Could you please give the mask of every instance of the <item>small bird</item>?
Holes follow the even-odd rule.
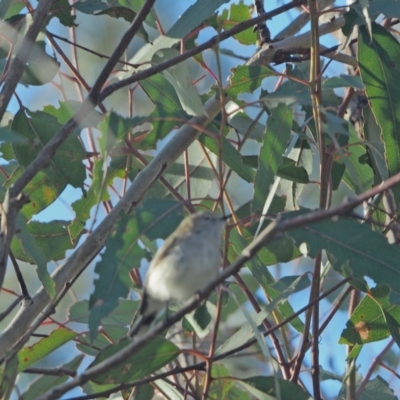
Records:
[[[168,237],[151,262],[145,279],[143,297],[139,312],[140,318],[131,325],[128,337],[141,336],[149,327],[159,312],[170,303],[183,302],[187,300],[204,287],[217,276],[221,261],[221,233],[229,217],[205,212],[198,212],[184,219],[175,231]]]

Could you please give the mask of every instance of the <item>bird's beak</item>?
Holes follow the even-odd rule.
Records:
[[[224,220],[228,220],[232,215],[233,214],[227,214],[229,215],[222,216],[223,221]]]

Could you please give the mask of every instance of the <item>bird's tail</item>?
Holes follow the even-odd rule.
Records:
[[[149,329],[155,318],[157,313],[152,313],[154,314],[146,315],[140,315],[138,319],[132,323],[130,329],[128,333],[128,337],[130,338],[143,336]]]

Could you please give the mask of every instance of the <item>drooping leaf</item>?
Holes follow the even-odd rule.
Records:
[[[218,143],[213,139],[207,135],[203,134],[197,139],[216,155],[221,155],[224,161],[227,165],[229,167],[247,182],[253,182],[255,174],[253,170],[244,164],[242,158],[240,154],[226,138],[222,138],[222,145],[221,152],[219,152],[218,147]]]
[[[163,138],[175,127],[180,125],[189,118],[182,108],[180,101],[173,86],[160,73],[144,80],[140,81],[140,85],[150,99],[156,106],[154,111],[144,119],[152,124],[152,128],[140,142],[140,148],[144,150],[154,148],[158,140]],[[137,120],[137,124],[145,122],[143,117],[133,119],[134,124]]]
[[[366,147],[361,144],[359,138],[356,133],[354,128],[350,125],[349,134],[350,134],[349,141],[349,145],[345,153],[346,169],[343,176],[343,179],[357,195],[371,188],[374,182],[374,174],[372,169],[368,162],[366,162]]]
[[[388,169],[385,158],[385,149],[380,132],[381,131],[379,127],[376,122],[375,118],[370,107],[368,106],[363,109],[364,124],[363,125],[363,132],[369,152],[372,167],[375,173],[374,176],[374,180],[375,186],[383,181],[388,179],[389,176]]]
[[[162,74],[174,88],[184,111],[189,115],[194,116],[200,116],[207,115],[197,90],[192,83],[193,79],[187,64],[186,61],[184,61],[163,71]],[[158,64],[180,55],[179,50],[173,49],[161,49],[153,57],[152,62]]]
[[[287,180],[299,183],[305,183],[303,184],[309,183],[309,179],[308,174],[305,168],[301,166],[297,166],[295,161],[291,159],[286,157],[282,157],[281,165],[280,163],[276,174],[280,177]]]
[[[381,128],[382,139],[385,147],[385,156],[390,177],[400,171],[400,117],[397,112],[400,106],[400,45],[394,37],[384,28],[376,24],[372,24],[373,41],[371,41],[368,33],[366,27],[361,27],[359,35],[358,58],[360,69],[361,77],[365,86],[367,96],[378,124]],[[392,188],[396,202],[400,202],[400,188],[398,185]]]
[[[264,135],[266,127],[259,122],[253,120],[246,114],[242,112],[237,112],[232,118],[228,120],[229,125],[239,133],[240,135],[245,136],[258,141],[261,141]]]
[[[293,117],[293,109],[281,103],[277,108],[273,109],[271,114],[268,119],[267,124],[267,128],[259,155],[258,168],[256,173],[253,203],[253,212],[260,213],[262,210],[268,195],[270,188],[273,183],[291,134],[291,130]]]

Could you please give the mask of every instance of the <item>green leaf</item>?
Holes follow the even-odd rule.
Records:
[[[55,201],[65,188],[66,184],[55,180],[58,178],[56,171],[50,171],[48,168],[38,172],[35,176],[25,187],[23,191],[25,195],[29,197],[30,202],[23,206],[21,210],[21,215],[27,220],[47,207]],[[23,172],[23,167],[19,166],[13,172],[9,180],[8,179],[4,187],[8,188],[20,177]]]
[[[17,221],[16,225],[17,231],[16,236],[20,242],[22,250],[30,260],[32,260],[35,265],[36,263],[38,277],[41,282],[46,290],[50,298],[54,299],[56,294],[55,288],[55,284],[49,273],[47,269],[47,261],[40,248],[38,247],[33,238],[29,233],[24,219],[21,215],[17,215]]]
[[[209,324],[211,321],[211,316],[207,310],[206,304],[202,304],[199,308],[195,310],[194,314],[194,318],[200,327],[200,328],[204,330]]]
[[[291,106],[297,103],[301,105],[311,105],[311,97],[309,88],[306,84],[301,82],[300,80],[307,82],[309,78],[309,61],[305,61],[298,65],[292,70],[288,71],[288,75],[296,79],[289,79],[279,86],[278,89],[273,92],[266,95],[262,91],[260,99],[271,109],[276,107],[281,103]]]
[[[381,234],[374,231],[366,224],[361,224],[353,220],[339,218],[335,220],[328,220],[311,224],[305,227],[289,231],[288,235],[293,238],[298,246],[305,242],[308,246],[309,257],[315,257],[323,248],[332,254],[331,260],[335,269],[341,273],[347,274],[346,270],[350,268],[354,276],[361,278],[367,276],[372,279],[378,284],[388,285],[394,291],[393,296],[400,294],[400,267],[397,261],[400,257],[400,250],[397,246],[389,244]],[[288,213],[285,217],[304,214],[304,210],[300,212]]]
[[[281,379],[277,377],[259,376],[256,376],[242,380],[238,380],[237,382],[240,386],[244,386],[252,395],[261,400],[269,400],[281,398],[282,399],[311,400],[310,396],[302,390],[300,386],[292,382]],[[279,393],[276,392],[276,382],[279,386]]]
[[[175,24],[167,31],[165,35],[160,35],[155,39],[153,43],[149,43],[141,48],[132,58],[130,62],[134,64],[144,64],[150,61],[154,54],[159,50],[166,48],[173,48],[180,40],[184,38],[208,18],[224,3],[229,0],[203,0],[201,1],[197,1],[189,7],[186,10],[177,20]]]
[[[267,128],[259,155],[258,168],[256,173],[254,193],[253,204],[253,213],[261,213],[270,188],[273,183],[280,164],[281,164],[286,147],[290,137],[293,117],[293,108],[280,103],[277,108],[273,109],[271,114],[268,119],[267,124]]]
[[[354,128],[350,125],[349,134],[349,146],[348,146],[345,154],[346,158],[346,169],[343,176],[343,179],[350,188],[357,194],[359,194],[371,188],[374,182],[374,172],[369,164],[363,161],[367,156],[365,146],[360,143],[360,140]]]
[[[191,32],[214,13],[219,7],[220,7],[229,0],[203,0],[199,2],[198,1],[186,9],[186,10],[180,17],[170,30],[167,32],[166,36],[173,38],[182,38]]]
[[[100,261],[96,264],[95,271],[100,277],[94,281],[95,289],[90,298],[90,309],[89,324],[90,336],[92,340],[96,337],[98,327],[103,319],[107,316],[117,307],[119,298],[127,296],[131,283],[129,275],[130,270],[139,267],[141,259],[148,257],[147,253],[138,243],[140,236],[144,235],[153,240],[160,238],[166,238],[179,224],[182,219],[183,206],[175,200],[149,199],[136,208],[129,218],[123,217],[118,224],[116,229],[106,242],[106,249]]]
[[[57,108],[52,105],[48,105],[44,106],[43,111],[47,114],[54,116],[61,125],[65,124],[71,119],[81,106],[82,102],[71,100],[67,101],[59,101],[59,107]],[[103,118],[103,116],[97,110],[92,110],[86,118],[79,124],[79,128],[82,129],[86,127],[97,127]]]
[[[44,257],[47,262],[51,260],[59,260],[64,259],[66,250],[74,248],[74,245],[71,241],[67,227],[70,221],[62,221],[54,220],[49,222],[30,221],[26,226],[27,233],[33,238],[33,242],[36,247]],[[33,264],[34,260],[25,253],[23,246],[23,242],[20,242],[21,238],[17,236],[13,239],[11,249],[16,258],[29,263]]]
[[[276,175],[282,178],[287,180],[299,183],[305,183],[303,184],[309,183],[309,177],[307,172],[305,168],[300,166],[297,166],[295,161],[291,159],[286,157],[282,157],[282,161],[277,170]]]
[[[368,12],[371,19],[372,20],[376,19],[381,13],[387,18],[400,18],[400,6],[397,1],[379,0],[369,1],[368,8]],[[359,17],[355,23],[358,25],[365,24],[365,19],[363,16],[363,9],[362,5],[358,3],[355,3],[351,5],[352,10],[356,11]]]
[[[42,149],[62,127],[53,116],[41,111],[31,112],[26,109],[20,109],[15,116],[12,124],[11,129],[25,138],[24,143],[13,143],[13,151],[18,162],[24,167],[28,167],[37,156]],[[78,138],[72,135],[66,139],[50,162],[50,166],[43,170],[51,183],[63,187],[69,184],[77,188],[83,188],[83,183],[86,177],[85,167],[82,162],[85,157],[85,152]]]
[[[119,299],[118,305],[109,316],[103,319],[102,322],[103,326],[108,326],[106,325],[124,327],[128,325],[132,320],[132,318],[136,311],[140,303],[140,301],[129,300],[125,299]],[[73,304],[70,308],[68,312],[68,317],[69,321],[80,323],[88,324],[90,311],[89,304],[89,300],[83,300]]]
[[[266,129],[265,125],[262,124],[257,121],[255,121],[243,112],[238,112],[230,118],[228,122],[231,127],[242,136],[245,136],[258,141],[261,141],[264,135]]]
[[[260,88],[263,79],[267,77],[277,75],[274,71],[266,67],[260,66],[239,66],[232,69],[232,75],[229,79],[229,86],[227,89],[228,94],[232,99],[236,99],[238,95],[246,92],[251,93]]]
[[[210,167],[201,150],[199,143],[194,142],[187,151],[189,166],[187,172],[190,177],[190,193],[187,192],[187,186],[185,156],[181,155],[173,165],[168,170],[165,175],[165,177],[170,184],[186,199],[190,194],[190,198],[205,198],[209,193],[215,179],[213,171]],[[166,190],[164,193],[169,194]]]
[[[0,142],[17,143],[23,142],[24,139],[23,136],[22,136],[17,133],[12,131],[5,127],[0,127]]]
[[[78,26],[75,22],[76,16],[71,14],[71,7],[68,1],[69,0],[55,0],[52,4],[50,12],[59,19],[60,23],[64,25],[64,26],[71,27]]]
[[[1,20],[7,20],[14,16],[18,15],[20,12],[25,6],[26,5],[17,0],[4,0],[0,2],[0,16]]]
[[[19,398],[21,400],[25,400],[36,399],[43,395],[51,389],[64,383],[70,378],[68,375],[59,376],[53,375],[42,375],[36,379],[31,382],[27,389],[23,392]],[[78,355],[78,356],[57,368],[67,369],[66,370],[76,371],[80,365],[85,355]]]
[[[86,14],[97,15],[107,15],[113,18],[119,18],[121,17],[128,22],[132,22],[136,15],[137,14],[132,7],[126,7],[120,5],[129,5],[130,2],[120,2],[117,0],[111,0],[106,2],[101,0],[84,0],[75,2],[72,6],[79,11]],[[143,26],[140,26],[137,36],[148,42],[149,38],[147,33]],[[148,17],[151,22],[153,22],[152,18]]]
[[[235,384],[235,378],[229,378],[230,374],[227,368],[223,364],[214,363],[212,366],[212,370],[211,374],[212,378],[210,387],[208,395],[210,399],[216,399],[214,400],[223,399],[229,399],[230,391],[234,388]]]
[[[375,185],[377,185],[383,181],[388,179],[389,175],[385,158],[385,149],[380,132],[381,131],[379,127],[376,122],[375,118],[369,105],[363,109],[364,124],[363,125],[363,132],[368,150],[371,162],[372,167],[375,173],[374,180]]]
[[[116,144],[124,140],[135,125],[135,119],[125,118],[118,114],[113,111],[106,115],[100,123],[99,122],[98,128],[102,134],[100,140],[99,139],[100,150],[103,157],[108,156],[109,152],[114,148]]]
[[[133,118],[131,123],[134,125],[142,124],[146,121],[152,123],[152,129],[140,142],[140,148],[144,150],[154,148],[158,140],[164,138],[172,129],[181,124],[188,119],[188,115],[183,110],[179,99],[174,88],[163,75],[158,74],[144,80],[140,81],[140,85],[150,99],[156,106],[153,112],[146,118],[141,117]],[[143,136],[140,131],[138,135]]]
[[[385,339],[391,334],[387,321],[389,318],[389,323],[398,330],[400,319],[400,306],[391,305],[389,299],[390,289],[386,286],[377,286],[368,293],[361,301],[353,312],[342,333],[339,342],[341,344],[349,344],[351,345],[368,343]]]
[[[196,88],[192,83],[193,80],[187,62],[184,61],[169,68],[163,71],[162,74],[174,88],[184,111],[189,115],[194,116],[199,116],[206,115],[206,112],[203,106],[202,101]],[[165,48],[155,53],[152,59],[153,63],[158,64],[178,56],[180,54],[178,50]]]
[[[154,397],[155,388],[149,383],[148,384],[144,384],[136,387],[134,392],[129,399],[132,400],[152,400]]]
[[[390,313],[384,309],[382,309],[384,317],[390,333],[393,339],[400,348],[400,330],[399,315],[397,312],[396,318],[397,316],[396,320],[392,315],[392,313]]]
[[[222,147],[220,152],[218,148],[218,143],[214,139],[207,135],[201,134],[198,140],[211,151],[218,156],[221,155],[224,161],[227,165],[229,167],[247,182],[254,182],[255,173],[252,168],[250,168],[244,164],[240,153],[235,148],[226,138],[222,138]]]
[[[221,24],[223,29],[228,30],[232,28],[239,23],[248,20],[252,18],[249,5],[242,3],[232,4],[229,11],[229,16],[228,11],[224,11],[218,19]],[[234,35],[233,36],[238,42],[244,45],[255,45],[257,40],[257,34],[253,28],[249,28],[245,30]]]
[[[24,348],[18,352],[19,365],[18,370],[19,372],[23,371],[30,366],[50,354],[55,350],[76,337],[77,333],[70,330],[66,328],[57,328],[48,336],[38,341],[32,345]]]
[[[115,384],[134,381],[142,378],[158,370],[176,358],[180,352],[179,348],[165,339],[161,338],[155,338],[147,345],[146,345],[133,355],[125,359],[124,363],[122,363],[102,374],[97,375],[93,380],[97,384],[111,383]],[[112,356],[125,348],[133,342],[125,338],[115,345],[112,345],[101,351],[89,368],[93,367],[102,362],[107,360]]]
[[[367,95],[377,122],[382,131],[382,137],[385,147],[385,155],[388,167],[389,175],[392,176],[400,171],[400,117],[397,111],[400,107],[400,45],[394,37],[384,28],[376,24],[372,24],[373,41],[371,42],[369,35],[365,27],[360,27],[358,55],[361,77],[365,86]],[[397,203],[400,202],[400,186],[395,186],[392,190]]]
[[[58,72],[60,67],[60,63],[58,62],[56,58],[52,57],[45,52],[46,42],[43,40],[36,41],[31,53],[23,74],[21,78],[20,83],[27,85],[31,85],[38,86],[51,82]]]
[[[327,88],[333,89],[343,87],[352,87],[358,89],[364,89],[364,86],[362,81],[360,77],[359,76],[347,75],[340,74],[340,75],[328,78],[324,80],[323,79],[322,85],[323,89],[329,89]]]
[[[91,185],[87,193],[79,199],[72,203],[72,208],[75,212],[75,218],[68,227],[68,231],[74,244],[85,227],[86,221],[89,219],[91,210],[94,206],[101,202],[109,199],[109,195],[106,189],[110,185],[111,185],[115,177],[123,177],[124,175],[123,171],[115,169],[110,166],[105,172],[102,166],[104,166],[103,159],[99,159],[94,162],[92,181]]]
[[[386,400],[398,400],[398,398],[390,388],[387,382],[383,378],[378,375],[377,377],[369,381],[366,385],[364,389],[359,397],[359,400],[369,400],[373,399]]]
[[[147,0],[118,0],[118,2],[121,6],[129,8],[135,12],[136,13],[138,13],[142,8],[146,1]],[[153,7],[152,9],[146,17],[145,21],[147,25],[154,29],[157,29],[157,16],[156,12]]]

